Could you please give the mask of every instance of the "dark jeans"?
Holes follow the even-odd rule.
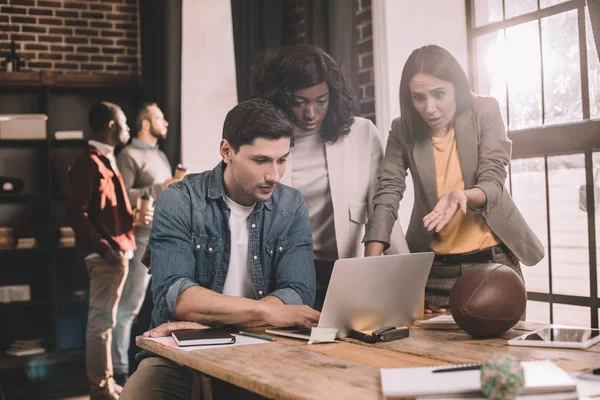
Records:
[[[315,265],[316,279],[316,295],[315,300],[314,309],[321,311],[324,303],[327,290],[331,278],[333,267],[335,261],[328,261],[314,260]]]

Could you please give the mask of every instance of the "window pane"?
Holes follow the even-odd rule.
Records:
[[[501,65],[506,71],[508,83],[509,121],[511,130],[521,129],[530,127],[541,126],[542,122],[541,97],[541,78],[540,45],[538,25],[537,20],[506,29],[506,54]]]
[[[522,270],[527,290],[535,292],[549,293],[549,280],[547,238],[547,222],[546,199],[545,170],[543,157],[512,160],[511,165],[512,197],[518,209],[541,242],[545,249],[545,256],[539,263],[532,267],[523,266]],[[529,311],[527,317],[529,320]]]
[[[569,1],[570,0],[541,0],[540,2],[540,6],[541,8],[545,8],[562,3]]]
[[[518,16],[528,13],[532,12],[537,11],[537,0],[505,0],[505,18],[507,19]]]
[[[540,302],[528,300],[527,302],[526,317],[526,321],[532,321],[546,323],[550,323],[550,307],[549,303],[544,302]]]
[[[544,74],[545,124],[556,124],[582,120],[582,109],[580,63],[578,35],[577,9],[545,18],[541,20],[543,62]]]
[[[590,101],[590,118],[600,118],[600,63],[593,36],[588,9],[586,8],[586,38],[587,48],[588,70],[589,89]]]
[[[502,21],[503,17],[502,0],[474,0],[473,3],[474,8],[475,26],[477,27],[489,24],[495,22]]]
[[[589,307],[576,306],[553,303],[554,320],[553,323],[573,326],[586,327],[591,327],[591,313]]]
[[[550,207],[550,220],[553,293],[560,294],[590,296],[589,285],[589,257],[587,213],[580,208],[580,186],[585,184],[584,154],[575,154],[560,156],[548,157],[548,172]]]
[[[491,96],[495,98],[499,101],[502,114],[506,126],[507,107],[506,92],[506,72],[504,68],[504,62],[506,54],[505,49],[504,30],[480,36],[476,38],[477,68],[477,86],[476,90],[478,94]]]

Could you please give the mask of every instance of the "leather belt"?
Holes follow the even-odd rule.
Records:
[[[452,265],[467,263],[487,263],[492,261],[494,253],[493,249],[501,250],[499,251],[504,252],[510,251],[503,242],[502,244],[496,246],[481,250],[472,252],[456,254],[436,254],[434,258],[434,262],[441,262]]]

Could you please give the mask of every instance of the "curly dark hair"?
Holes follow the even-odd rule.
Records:
[[[296,45],[264,52],[256,57],[250,70],[250,91],[251,97],[259,97],[269,100],[285,111],[293,121],[292,102],[294,92],[326,82],[329,89],[329,109],[323,122],[320,134],[322,139],[327,142],[335,143],[340,137],[348,134],[351,126],[354,122],[354,115],[357,109],[357,103],[352,89],[342,72],[338,64],[320,47],[309,45]]]

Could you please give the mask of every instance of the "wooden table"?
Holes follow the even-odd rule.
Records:
[[[586,350],[556,349],[508,346],[506,340],[520,335],[540,326],[532,323],[522,323],[499,339],[475,340],[462,331],[442,331],[426,330],[416,326],[412,326],[409,338],[385,343],[369,344],[346,338],[342,342],[307,345],[306,341],[277,337],[275,342],[224,348],[217,348],[186,352],[137,337],[137,345],[196,371],[195,386],[198,391],[200,381],[206,397],[211,395],[208,376],[217,378],[269,398],[286,399],[382,399],[380,379],[380,367],[413,367],[472,362],[484,362],[494,354],[510,354],[522,360],[541,359],[550,359],[566,370],[578,370],[600,365],[600,343]]]

